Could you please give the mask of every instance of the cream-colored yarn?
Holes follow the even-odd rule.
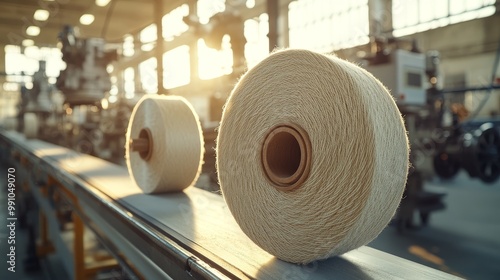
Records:
[[[283,260],[296,263],[305,263],[341,254],[366,244],[378,235],[393,216],[401,198],[407,177],[409,148],[403,121],[394,100],[382,84],[370,74],[357,66],[333,56],[327,56],[305,50],[285,50],[274,53],[253,68],[243,76],[229,97],[224,110],[217,142],[217,163],[219,180],[223,194],[229,208],[243,231],[260,247]],[[267,177],[263,167],[263,144],[274,127],[288,124],[302,128],[310,140],[310,172],[303,183],[293,190],[281,190]],[[274,160],[290,161],[290,156],[283,152]]]
[[[37,115],[34,113],[26,113],[25,112],[23,122],[24,120],[24,126],[23,133],[27,139],[36,138],[38,134],[38,127],[39,127]]]
[[[132,113],[127,132],[127,144],[132,139],[138,139],[141,130],[147,129],[151,132],[152,146],[150,159],[143,159],[138,152],[131,151],[130,145],[126,144],[126,161],[129,172],[136,183],[145,193],[154,193],[180,191],[194,183],[200,174],[204,149],[201,128],[198,116],[188,101],[181,97],[173,96],[144,96],[137,104]]]

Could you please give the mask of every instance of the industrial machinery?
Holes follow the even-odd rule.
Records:
[[[195,34],[199,37],[204,39],[208,47],[219,50],[222,48],[222,40],[224,35],[226,34],[230,36],[231,47],[233,54],[233,69],[232,76],[239,77],[245,70],[246,63],[244,54],[245,50],[246,39],[244,35],[244,20],[239,11],[243,2],[240,1],[239,5],[234,5],[229,4],[223,12],[219,12],[212,16],[207,24],[201,24],[197,16],[191,15],[183,18],[184,22],[194,29]]]
[[[465,169],[470,177],[476,177],[487,183],[494,183],[500,176],[500,126],[491,120],[473,121],[459,123],[459,118],[462,113],[457,107],[446,106],[446,102],[443,91],[437,88],[437,83],[439,60],[439,53],[432,51],[426,54],[420,53],[414,41],[410,50],[400,48],[395,41],[385,43],[378,40],[373,40],[376,51],[374,55],[365,59],[365,68],[386,85],[393,96],[405,120],[408,132],[411,148],[410,161],[412,166],[410,170],[405,192],[396,221],[400,230],[410,227],[414,228],[413,218],[414,212],[420,215],[421,226],[427,224],[431,212],[446,208],[442,200],[445,194],[433,192],[424,189],[423,183],[425,179],[437,175],[442,178],[449,179],[456,175],[461,168]],[[427,169],[431,162],[434,170]],[[389,48],[394,44],[396,48]]]
[[[134,105],[129,102],[123,97],[117,95],[117,101],[113,103],[108,103],[106,97],[111,87],[110,76],[106,69],[109,63],[118,58],[116,50],[106,50],[106,42],[101,38],[79,38],[77,32],[70,26],[65,26],[59,36],[62,45],[61,49],[63,56],[63,60],[67,65],[66,69],[62,70],[55,86],[64,94],[65,113],[64,120],[64,133],[66,140],[66,145],[80,152],[90,154],[116,162],[123,161],[125,134],[129,118]],[[105,100],[105,106],[101,103]]]
[[[24,83],[21,86],[20,100],[18,105],[17,126],[17,130],[20,131],[28,132],[29,137],[36,137],[47,140],[60,138],[60,135],[56,126],[57,111],[58,109],[54,97],[54,89],[46,75],[46,61],[40,59],[39,64],[39,68],[32,77],[32,86],[29,90]]]
[[[51,111],[52,104],[51,99],[52,88],[48,81],[46,74],[46,61],[40,60],[39,63],[39,67],[38,71],[34,73],[33,78],[33,86],[28,97],[28,102],[23,110],[26,112],[43,113],[47,113]]]
[[[425,75],[426,67],[426,58],[424,54],[409,51],[402,49],[396,49],[387,55],[387,63],[383,63],[377,62],[366,66],[366,69],[381,81],[391,92],[400,108],[410,106],[422,106],[426,105]]]
[[[111,80],[106,68],[110,62],[117,59],[117,50],[105,50],[105,41],[100,38],[79,38],[72,26],[65,26],[59,36],[63,60],[66,64],[66,68],[60,72],[56,85],[63,97],[59,102],[53,97],[55,92],[46,75],[46,61],[40,61],[38,71],[32,76],[33,86],[30,90],[25,86],[21,85],[21,97],[18,107],[18,131],[24,131],[27,137],[40,139],[70,148],[83,153],[89,154],[121,164],[124,158],[125,136],[127,126],[135,101],[126,99],[122,96],[116,96],[116,102],[108,102],[109,92],[111,88]]]
[[[417,121],[423,113],[428,116],[425,82],[426,64],[426,58],[424,54],[401,49],[395,49],[386,54],[384,48],[380,48],[378,52],[372,57],[367,60],[368,64],[364,67],[381,81],[389,90],[393,96],[401,112],[404,117],[408,132],[410,146],[415,147],[418,140]],[[405,191],[396,220],[399,229],[402,230],[414,227],[413,217],[414,211],[420,214],[422,224],[427,224],[429,215],[433,211],[440,210],[445,208],[444,204],[441,200],[444,194],[425,191],[423,185],[424,177],[419,168],[419,160],[418,153],[412,149],[410,157],[411,167],[409,174]]]
[[[104,96],[105,93],[111,89],[111,84],[110,77],[106,69],[107,65],[112,61],[117,59],[117,51],[105,51],[105,39],[97,38],[85,38],[87,39],[78,38],[74,29],[70,26],[65,26],[59,36],[60,41],[62,44],[61,51],[63,55],[63,60],[68,65],[59,75],[56,85],[65,95],[65,103],[72,107],[80,105],[95,104],[99,103]]]
[[[470,90],[478,90],[473,88],[453,89],[437,89],[435,81],[438,73],[439,54],[434,51],[428,53],[426,72],[432,86],[427,91],[427,102],[430,114],[434,119],[433,126],[438,133],[434,133],[432,143],[434,147],[432,161],[435,174],[443,179],[451,179],[463,168],[470,177],[477,178],[486,183],[495,183],[500,176],[500,119],[488,118],[476,119],[473,112],[467,120],[469,114],[461,104],[451,104],[450,108],[446,108],[445,94],[463,93]],[[491,92],[495,88],[499,88],[500,86],[495,84],[496,70],[500,54],[498,51],[494,66],[490,86],[483,89]],[[430,126],[425,121],[423,126]],[[488,99],[483,99],[483,104]]]
[[[492,183],[497,181],[500,176],[500,121],[469,121],[461,124],[447,132],[448,137],[444,138],[444,142],[439,144],[438,148],[433,160],[434,167],[437,175],[445,179],[450,179],[457,175],[462,167],[468,173],[470,177],[478,178],[485,183]]]

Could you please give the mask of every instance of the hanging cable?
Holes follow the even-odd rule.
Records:
[[[117,0],[111,0],[111,2],[105,16],[105,18],[101,33],[101,37],[104,38],[105,38],[111,17],[112,14]]]

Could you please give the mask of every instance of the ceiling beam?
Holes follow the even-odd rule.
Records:
[[[57,36],[64,25],[68,24],[79,27],[83,37],[101,37],[102,31],[105,18],[111,6],[101,7],[95,6],[94,1],[86,0],[58,0],[51,2],[45,2],[22,0],[0,0],[0,42],[4,44],[21,43],[22,39],[28,38],[34,40],[36,45],[55,45],[57,42]],[[153,22],[153,0],[144,1],[138,0],[113,0],[117,1],[114,8],[109,14],[111,16],[109,25],[106,32],[106,40],[120,41],[125,34],[136,33]],[[164,14],[185,3],[192,0],[163,0],[163,6]],[[40,22],[33,20],[33,14],[36,9],[46,9],[51,13],[48,21]],[[94,23],[89,26],[80,26],[79,19],[84,12],[88,12],[94,14],[96,18]],[[38,36],[32,37],[25,35],[25,29],[31,25],[40,26],[41,32]]]

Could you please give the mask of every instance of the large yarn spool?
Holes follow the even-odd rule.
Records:
[[[23,133],[24,134],[26,138],[30,139],[32,138],[36,138],[38,134],[38,130],[39,126],[38,119],[36,113],[25,113],[23,117],[24,126]]]
[[[296,263],[305,263],[341,254],[366,244],[377,236],[393,217],[403,193],[407,175],[409,147],[403,121],[394,100],[383,85],[365,70],[341,59],[304,50],[286,50],[274,53],[246,73],[237,84],[226,103],[221,122],[217,144],[217,163],[220,186],[229,208],[242,230],[261,248],[283,260]]]
[[[191,105],[183,97],[167,96],[146,96],[141,99],[133,110],[127,131],[126,160],[129,172],[139,187],[146,193],[154,193],[180,191],[194,183],[200,174],[204,149],[200,123],[197,115]]]

